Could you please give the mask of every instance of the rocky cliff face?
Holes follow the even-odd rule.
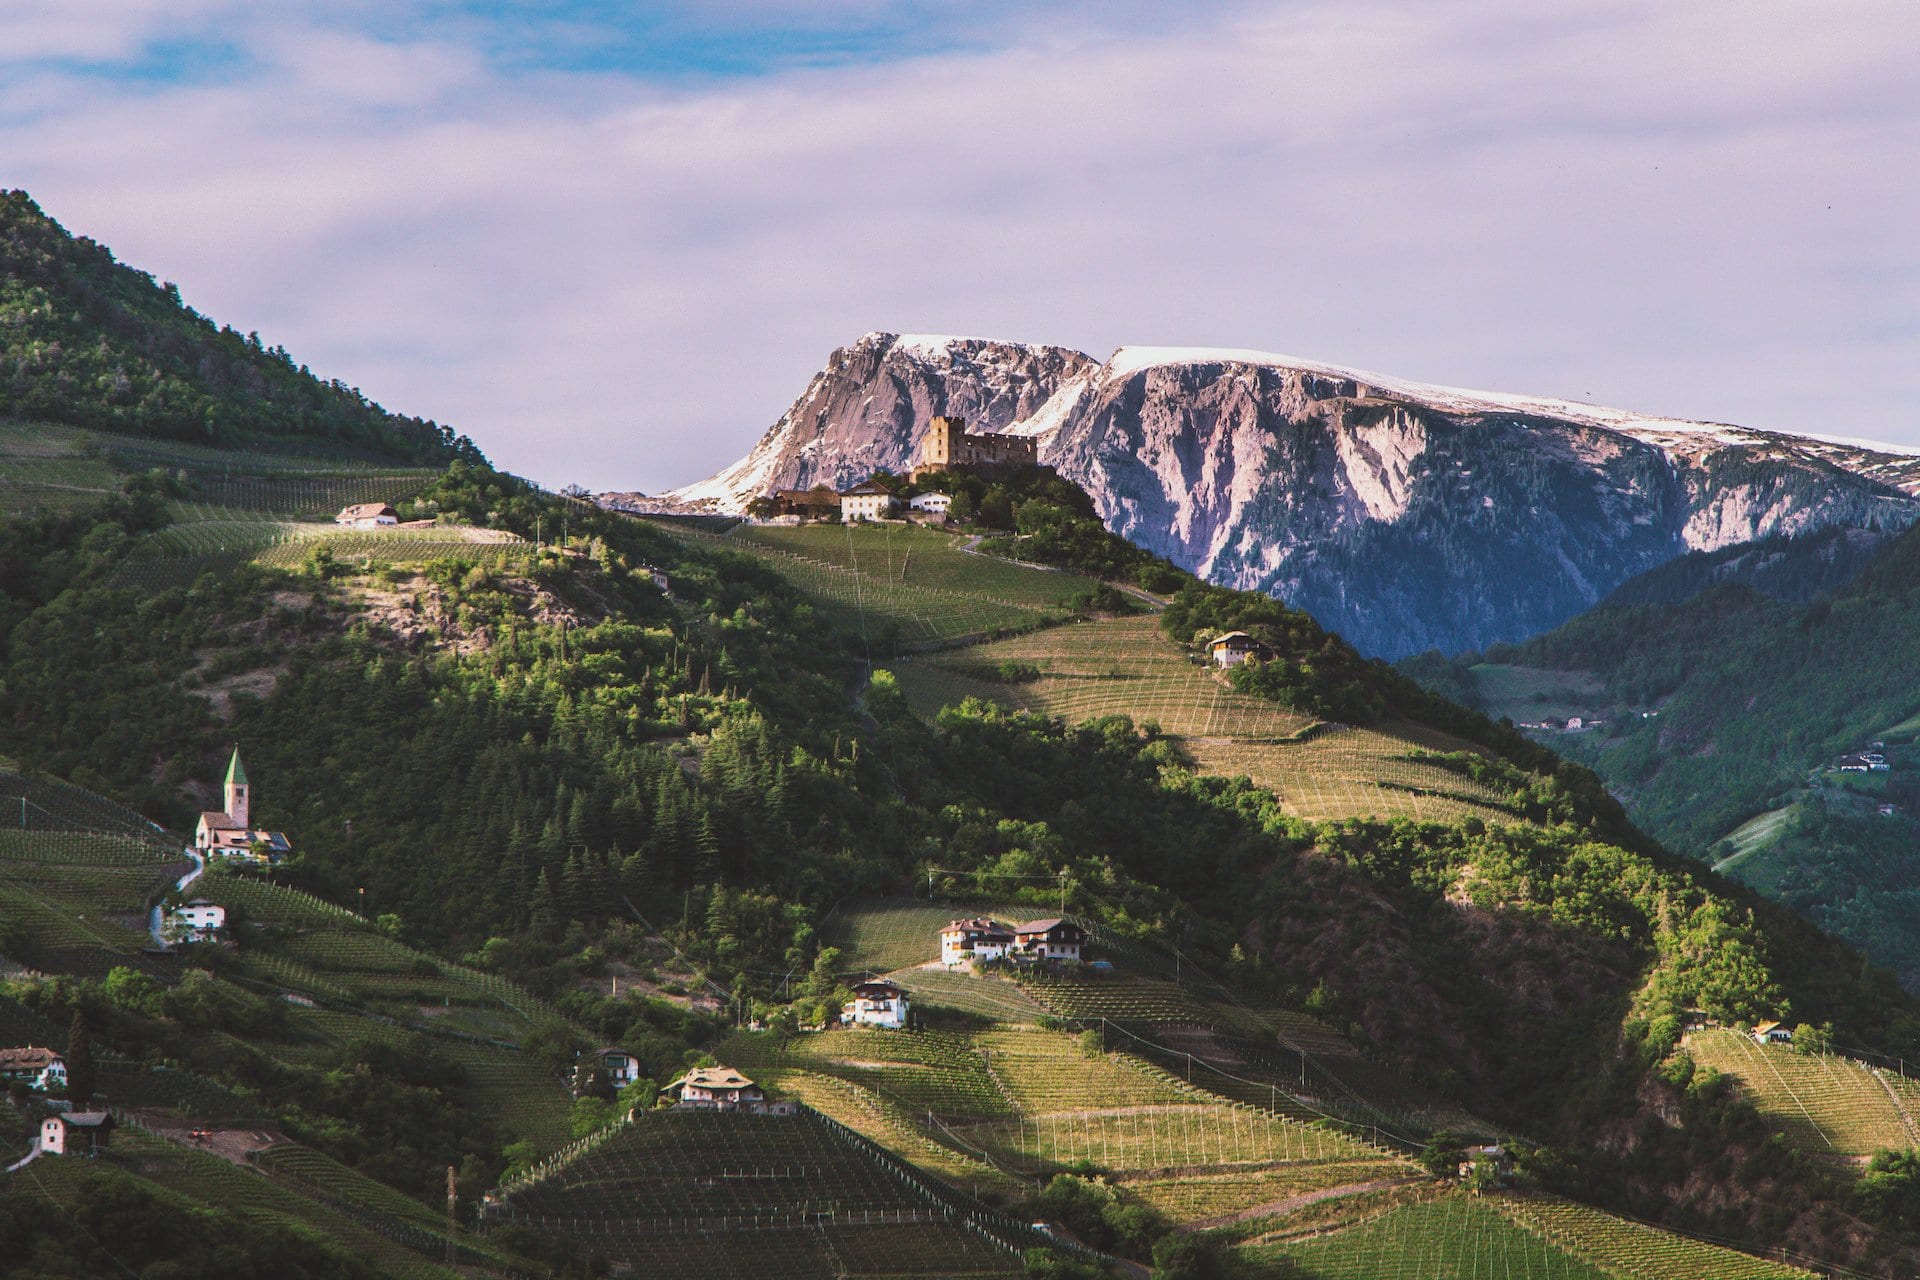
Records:
[[[661,496],[658,502],[679,510],[740,511],[750,499],[780,488],[805,488],[819,483],[845,488],[882,468],[898,472],[911,466],[930,418],[943,415],[962,417],[976,430],[1000,431],[1037,413],[1061,387],[1098,367],[1093,358],[1069,349],[970,339],[872,333],[836,351],[803,393],[744,459],[708,480]]]
[[[980,428],[1039,436],[1042,459],[1087,488],[1109,527],[1215,582],[1281,595],[1369,652],[1393,658],[1435,647],[1451,652],[1540,633],[1596,603],[1626,579],[1687,552],[1837,525],[1899,527],[1920,517],[1920,459],[1883,449],[1644,416],[1569,402],[1428,386],[1259,352],[1123,348],[1104,364],[1062,348],[874,334],[841,351],[748,457],[716,478],[661,497],[671,509],[735,510],[772,488],[856,481],[878,467],[906,467],[930,416],[954,413]]]

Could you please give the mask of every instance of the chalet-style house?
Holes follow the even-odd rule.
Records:
[[[1837,767],[1840,771],[1857,772],[1887,771],[1890,766],[1883,752],[1870,750],[1865,752],[1849,754],[1841,757],[1837,763]]]
[[[1756,1025],[1752,1033],[1753,1039],[1759,1043],[1792,1043],[1792,1030],[1778,1021],[1765,1021]]]
[[[231,758],[224,784],[225,811],[202,811],[196,828],[195,847],[203,852],[231,857],[257,856],[256,847],[264,848],[267,860],[275,861],[291,853],[291,847],[284,833],[249,828],[250,786],[236,746]]]
[[[1231,631],[1214,638],[1207,646],[1211,660],[1218,667],[1231,668],[1251,659],[1265,660],[1274,656],[1271,648],[1242,631]]]
[[[964,469],[988,473],[1012,468],[1037,466],[1037,441],[1032,437],[998,433],[968,433],[964,419],[947,416],[932,417],[922,442],[919,461],[910,473],[914,479],[926,473]]]
[[[841,492],[840,497],[842,518],[847,522],[884,519],[894,511],[898,504],[898,499],[890,492],[870,480]]]
[[[676,1097],[680,1105],[725,1110],[752,1110],[764,1107],[766,1100],[763,1090],[750,1079],[735,1069],[724,1066],[692,1068],[686,1074],[669,1083],[666,1090]]]
[[[40,1093],[64,1088],[67,1082],[66,1065],[62,1056],[56,1051],[46,1047],[27,1046],[23,1047],[0,1048],[0,1080],[23,1081]]]
[[[952,501],[952,495],[934,492],[915,495],[908,503],[910,509],[915,512],[945,518],[949,513]]]
[[[616,1047],[606,1047],[595,1051],[591,1056],[616,1092],[640,1078],[640,1062],[631,1053]]]
[[[954,920],[942,929],[940,936],[942,963],[952,968],[972,960],[995,960],[1004,958],[1013,944],[1014,936],[1012,929],[989,918],[975,917]]]
[[[107,1145],[109,1136],[115,1125],[110,1113],[102,1111],[60,1113],[49,1117],[41,1125],[40,1152],[49,1155],[91,1155],[96,1149]]]
[[[874,980],[860,983],[852,988],[853,999],[842,1006],[841,1023],[848,1025],[860,1025],[902,1030],[907,1026],[909,998],[906,991],[890,981]]]
[[[335,523],[347,527],[362,528],[391,527],[399,525],[398,513],[391,505],[383,503],[364,503],[350,505],[342,509],[335,518]]]
[[[1058,918],[1047,918],[1015,927],[1014,951],[1016,955],[1036,960],[1081,960],[1088,935],[1082,927],[1069,920]]]

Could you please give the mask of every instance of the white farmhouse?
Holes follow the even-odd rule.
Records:
[[[941,962],[951,969],[972,960],[988,961],[1004,958],[1014,941],[1013,930],[990,918],[977,917],[952,920],[940,933]]]
[[[197,898],[173,908],[167,915],[167,931],[180,941],[189,942],[215,941],[226,926],[227,916],[225,908],[204,898]]]
[[[336,524],[348,527],[362,528],[393,527],[399,524],[397,512],[392,506],[384,503],[365,503],[346,506],[335,518]]]
[[[948,515],[952,500],[951,495],[943,493],[924,493],[915,496],[909,502],[910,509],[916,512],[943,517]]]
[[[641,1073],[638,1059],[630,1053],[617,1047],[607,1047],[598,1050],[592,1055],[609,1083],[616,1091],[636,1081]]]
[[[842,517],[847,522],[884,519],[894,511],[898,500],[889,492],[870,480],[840,493]]]

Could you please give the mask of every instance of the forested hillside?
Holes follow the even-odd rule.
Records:
[[[390,413],[340,381],[321,381],[279,347],[265,348],[259,336],[217,326],[184,304],[177,286],[116,262],[109,249],[89,239],[71,236],[22,190],[0,191],[0,416],[226,447],[266,439],[416,462],[440,462],[475,449],[449,427]]]
[[[1736,1240],[1852,1255],[1849,1193],[1813,1170],[1759,1164],[1723,1170],[1708,1194],[1689,1172],[1729,1124],[1756,1156],[1765,1142],[1735,1098],[1647,1071],[1673,1049],[1686,1008],[1732,1023],[1788,1014],[1833,1022],[1837,1035],[1899,1051],[1920,1043],[1910,1005],[1846,952],[1786,915],[1704,884],[1635,833],[1591,778],[1509,731],[1438,700],[1270,599],[1185,583],[1166,606],[1071,571],[1149,573],[1070,506],[1013,493],[1011,555],[1053,557],[1069,572],[1036,570],[951,549],[965,540],[747,539],[602,513],[459,460],[401,507],[496,540],[437,542],[415,557],[406,538],[275,543],[171,588],[130,584],[125,573],[176,510],[142,475],[102,508],[14,522],[6,532],[4,713],[16,761],[104,790],[174,824],[204,805],[232,742],[246,752],[260,822],[291,833],[298,856],[273,878],[353,907],[384,931],[550,1000],[557,1021],[510,1031],[518,1052],[557,1064],[602,1036],[633,1048],[655,1084],[712,1046],[713,1016],[803,1021],[836,1004],[844,974],[827,945],[835,906],[858,895],[936,890],[1088,919],[1119,944],[1167,942],[1244,1002],[1326,1018],[1361,1053],[1544,1147],[1524,1164],[1535,1183]],[[1312,733],[1379,733],[1434,781],[1370,790],[1378,817],[1333,822],[1198,757],[1199,743],[1123,714],[1072,722],[974,700],[916,715],[903,678],[924,662],[888,631],[931,605],[968,598],[1034,639],[1105,625],[1116,609],[1159,608],[1129,652],[1183,655],[1195,632],[1244,628],[1274,648],[1274,661],[1236,673],[1232,695]],[[437,1162],[484,1181],[513,1167],[512,1136],[428,1107],[407,1119],[408,1157],[383,1158],[354,1135],[380,1111],[264,1071],[253,1057],[192,1050],[194,1017],[242,1040],[288,1036],[239,987],[224,1005],[78,976],[21,990],[53,1025],[90,1009],[113,1044],[167,1055],[267,1108],[289,1132],[413,1197],[431,1198]],[[276,968],[235,970],[307,998],[371,1000],[409,970],[314,969],[296,935]],[[402,1087],[433,1090],[441,1059],[413,1049]],[[337,1052],[381,1080],[401,1064],[351,1043]],[[420,970],[411,982],[456,997],[467,979]],[[588,1097],[570,1121],[590,1133],[611,1114]],[[240,951],[271,960],[270,933]],[[1031,682],[994,664],[1010,693]]]
[[[1797,604],[1736,581],[1707,587],[1677,602],[1604,607],[1528,644],[1488,654],[1486,663],[1410,664],[1438,687],[1457,688],[1517,720],[1582,709],[1600,728],[1543,735],[1565,754],[1588,762],[1624,797],[1635,820],[1675,850],[1709,861],[1847,938],[1912,984],[1920,980],[1920,932],[1912,925],[1915,887],[1903,867],[1920,830],[1920,759],[1914,746],[1920,702],[1910,659],[1920,632],[1920,542],[1910,533],[1889,539],[1837,589]],[[1832,548],[1760,547],[1737,557],[1755,564],[1800,562],[1815,575]],[[1552,687],[1553,678],[1564,682],[1536,712],[1501,691]],[[1842,756],[1874,751],[1887,767],[1839,769]]]

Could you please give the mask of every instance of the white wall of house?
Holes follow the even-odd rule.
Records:
[[[1006,954],[1008,947],[1005,942],[975,939],[970,945],[963,935],[943,935],[941,941],[941,961],[949,967],[961,965],[971,959],[983,961],[1002,959]]]
[[[891,512],[893,501],[890,495],[884,494],[864,495],[842,496],[842,513],[845,520],[874,520],[883,518]]]
[[[65,1154],[65,1145],[66,1125],[57,1117],[46,1119],[41,1129],[41,1149],[44,1154]]]
[[[856,1025],[864,1025],[892,1029],[900,1029],[906,1027],[908,999],[903,995],[893,999],[873,999],[857,998],[843,1006],[843,1021]]]

